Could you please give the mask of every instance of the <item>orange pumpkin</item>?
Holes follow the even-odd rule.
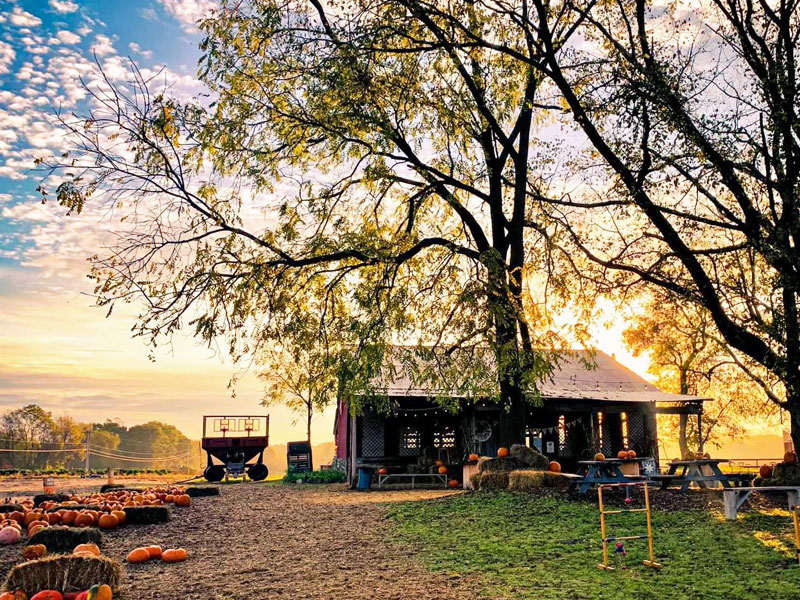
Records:
[[[169,563],[176,562],[180,562],[186,560],[187,556],[187,550],[180,548],[178,549],[168,549],[163,551],[162,556],[162,560]]]
[[[187,507],[191,505],[191,497],[186,494],[182,494],[175,497],[175,505],[181,507]]]
[[[94,525],[94,519],[90,514],[84,513],[79,513],[76,517],[73,524],[77,527],[86,527]]]
[[[39,523],[38,524],[34,524],[30,527],[28,529],[27,533],[28,537],[32,537],[34,535],[39,531],[47,527],[48,526],[43,524]]]
[[[557,473],[561,473],[562,469],[561,464],[556,461],[551,461],[549,464],[548,469],[550,472]]]
[[[386,475],[388,472],[386,468],[381,468],[378,470],[378,474],[381,475]]]
[[[497,456],[500,458],[505,458],[509,456],[509,451],[508,449],[504,447],[500,447],[497,452]]]
[[[793,465],[798,463],[798,458],[796,452],[790,451],[785,453],[783,460],[785,464]]]
[[[119,525],[123,525],[125,523],[126,519],[126,513],[122,510],[114,510],[110,513],[118,518]]]
[[[76,554],[80,552],[88,552],[96,556],[100,556],[101,554],[100,548],[96,544],[92,543],[85,543],[77,545],[74,549],[72,553]]]
[[[436,467],[437,466],[441,466],[443,465],[443,461],[441,459],[437,459],[435,462]]]
[[[30,600],[63,600],[63,595],[59,591],[53,590],[44,590],[39,592],[30,598]]]
[[[38,521],[42,513],[37,511],[30,511],[25,514],[23,521],[24,525],[28,526],[31,522]]]
[[[145,547],[141,547],[133,550],[127,555],[127,562],[132,563],[142,563],[147,561],[151,558],[149,552]]]
[[[476,463],[477,462],[479,458],[477,454],[473,453],[470,453],[468,457],[469,462],[474,463]]]
[[[47,513],[47,519],[49,523],[49,524],[53,525],[60,524],[61,522],[61,514],[58,512],[53,512],[51,513]]]
[[[637,453],[633,450],[628,450],[627,454],[627,458],[630,459],[634,459],[637,457]]]
[[[458,488],[459,486],[459,481],[455,479],[452,479],[448,481],[448,487],[452,489]]]
[[[447,467],[443,466],[439,466],[438,470],[439,474],[446,474],[447,472]]]
[[[762,465],[759,470],[759,474],[762,479],[768,479],[772,477],[773,473],[773,467],[769,465]]]
[[[148,552],[150,559],[157,558],[161,558],[163,553],[162,547],[157,545],[154,545],[145,547]]]
[[[45,545],[41,544],[33,544],[25,547],[22,552],[22,556],[26,559],[30,560],[34,559],[39,558],[45,555],[47,550]]]
[[[113,514],[104,514],[98,519],[98,524],[101,529],[116,529],[119,525],[119,521],[117,517]]]
[[[27,596],[23,590],[19,589],[15,591],[10,591],[0,594],[0,600],[27,600]]]
[[[7,515],[7,518],[16,521],[21,524],[23,523],[25,518],[25,514],[23,512],[19,511],[13,511]]]
[[[628,455],[627,450],[623,450],[625,449],[618,451],[618,459],[619,459],[623,460],[628,458]]]
[[[64,510],[61,514],[61,523],[65,525],[73,525],[78,515],[78,512],[73,510]]]
[[[605,460],[605,456],[603,453],[599,452],[595,454],[594,459],[596,461],[603,461]]]

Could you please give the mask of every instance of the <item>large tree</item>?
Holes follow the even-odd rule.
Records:
[[[228,335],[234,357],[284,339],[294,305],[312,295],[320,307],[317,342],[339,360],[338,373],[356,411],[364,400],[380,402],[380,394],[363,393],[379,372],[391,378],[399,364],[419,379],[438,380],[437,389],[494,397],[504,406],[501,444],[523,439],[526,394],[550,368],[556,337],[545,326],[548,312],[526,295],[531,273],[552,271],[539,234],[524,226],[539,210],[530,186],[545,190],[546,152],[531,137],[553,107],[540,104],[544,50],[533,36],[520,31],[517,12],[464,0],[441,9],[414,1],[355,2],[346,6],[296,0],[226,1],[213,17],[203,22],[201,77],[210,89],[212,103],[181,105],[151,90],[141,77],[125,87],[92,92],[95,109],[88,118],[68,123],[79,142],[56,198],[72,210],[81,210],[87,201],[103,202],[126,217],[129,228],[109,256],[96,257],[97,292],[102,305],[141,296],[146,302],[137,330],[156,339],[188,324],[207,341]],[[399,344],[414,344],[425,360],[418,362],[389,356],[388,349]],[[514,50],[509,54],[473,44],[473,35]],[[493,353],[495,384],[487,383],[484,347]],[[548,279],[547,294],[568,288],[555,277]],[[575,31],[567,25],[557,34],[567,40]]]

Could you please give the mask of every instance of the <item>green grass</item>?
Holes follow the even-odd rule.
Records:
[[[597,504],[506,493],[478,493],[433,501],[389,505],[389,517],[400,543],[419,550],[426,566],[433,571],[476,576],[483,585],[485,597],[511,599],[564,600],[692,598],[698,600],[768,599],[777,600],[800,598],[800,571],[791,546],[791,521],[787,512],[779,515],[748,514],[735,523],[723,521],[706,510],[653,511],[656,560],[664,565],[660,573],[640,564],[647,556],[647,541],[625,542],[628,556],[610,554],[618,570],[606,573],[595,566],[602,559]],[[625,514],[608,517],[620,526],[611,528],[610,535],[629,535],[644,530],[644,514]]]

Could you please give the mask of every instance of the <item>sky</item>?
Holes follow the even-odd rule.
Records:
[[[68,414],[84,422],[116,418],[129,426],[155,419],[174,424],[194,439],[200,436],[202,414],[271,414],[271,440],[274,444],[304,437],[304,424],[284,408],[260,406],[261,388],[252,369],[234,368],[221,352],[179,335],[152,353],[142,340],[130,337],[137,306],[115,309],[111,316],[93,305],[86,258],[101,251],[109,240],[109,217],[89,208],[80,215],[66,216],[54,201],[43,205],[35,189],[43,176],[34,168],[34,158],[61,151],[64,140],[56,125],[55,114],[79,111],[87,102],[82,81],[91,87],[98,81],[98,63],[111,79],[125,80],[131,59],[147,74],[160,73],[171,94],[188,100],[203,91],[195,77],[200,36],[195,23],[214,3],[209,0],[0,0],[0,411],[35,402],[57,415]],[[632,358],[620,340],[625,317],[609,305],[610,320],[595,323],[593,334],[597,348],[613,355],[625,365],[644,375],[647,369],[647,357]],[[314,443],[332,440],[333,413],[329,411],[314,420]],[[229,386],[232,376],[240,377],[233,391]]]

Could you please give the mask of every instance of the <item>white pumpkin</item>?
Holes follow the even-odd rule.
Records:
[[[14,527],[8,526],[0,529],[0,545],[7,545],[19,543],[21,540],[21,534],[19,530]]]

